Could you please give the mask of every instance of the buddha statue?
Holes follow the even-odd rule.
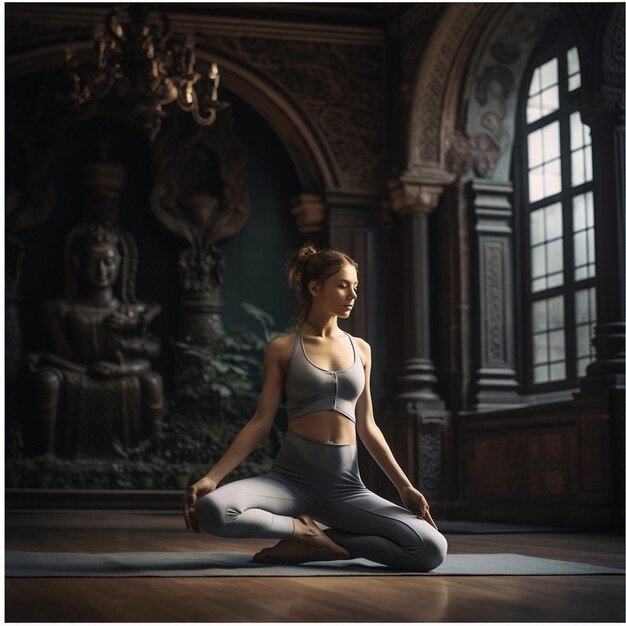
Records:
[[[37,440],[35,446],[40,454],[73,458],[110,458],[114,456],[113,438],[119,438],[126,446],[132,446],[151,434],[163,413],[163,395],[161,377],[151,370],[151,360],[159,354],[159,342],[147,333],[147,326],[160,310],[158,305],[139,302],[134,296],[130,272],[134,265],[127,234],[97,225],[81,225],[69,233],[65,247],[66,291],[65,296],[45,302],[43,317],[46,351],[29,355],[29,367],[31,374],[31,413],[36,424]]]

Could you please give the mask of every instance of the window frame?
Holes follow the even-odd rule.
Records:
[[[596,217],[595,178],[573,188],[571,184],[570,117],[573,112],[580,111],[576,101],[582,85],[569,92],[567,51],[575,45],[571,36],[564,34],[565,26],[557,20],[545,33],[528,60],[520,86],[516,117],[516,126],[513,169],[516,190],[515,195],[514,241],[516,266],[521,271],[516,271],[517,280],[516,298],[523,306],[518,307],[519,321],[516,339],[520,349],[516,351],[521,393],[531,395],[578,389],[580,377],[577,372],[575,291],[592,287],[597,289],[597,271],[590,277],[576,281],[574,274],[573,198],[589,191],[593,196],[595,229]],[[535,301],[547,299],[556,295],[564,295],[565,362],[566,374],[563,380],[533,383],[533,357],[532,308]],[[530,238],[530,213],[534,210],[551,205],[560,201],[562,214],[563,267],[563,284],[532,293]],[[531,203],[529,199],[528,154],[528,135],[534,131],[555,121],[559,122],[561,173],[561,192]],[[533,122],[527,123],[526,112],[529,88],[535,69],[555,57],[558,59],[559,109]]]

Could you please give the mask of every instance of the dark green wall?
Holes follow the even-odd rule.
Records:
[[[284,261],[288,252],[298,247],[304,241],[296,227],[294,216],[290,212],[290,202],[300,191],[297,175],[288,154],[273,130],[249,104],[230,93],[224,93],[222,97],[232,103],[237,132],[248,152],[248,161],[246,185],[251,204],[251,213],[248,221],[239,233],[219,244],[225,255],[224,289],[222,294],[224,305],[224,322],[226,329],[239,325],[252,325],[258,330],[253,320],[241,309],[240,302],[248,302],[257,306],[273,316],[278,330],[286,330],[290,316],[295,312],[295,300],[288,288],[284,269]]]

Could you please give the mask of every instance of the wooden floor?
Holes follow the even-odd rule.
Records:
[[[473,622],[624,622],[624,576],[584,576],[318,577],[278,578],[71,578],[5,579],[5,622]],[[10,550],[95,552],[152,550],[159,551],[242,551],[251,553],[275,542],[263,540],[223,540],[186,531],[181,515],[150,512],[102,511],[22,512],[6,514],[5,547]],[[623,537],[585,534],[527,533],[522,534],[448,535],[449,553],[484,553],[511,552],[622,568],[625,562]]]

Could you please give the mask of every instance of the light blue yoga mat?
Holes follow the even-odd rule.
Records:
[[[5,556],[5,577],[193,577],[236,576],[322,576],[402,575],[483,576],[499,575],[542,576],[551,575],[624,574],[624,570],[574,562],[533,557],[517,554],[450,554],[439,568],[425,574],[394,570],[365,559],[356,559],[328,562],[318,562],[299,565],[265,565],[251,562],[252,554],[221,552],[129,552],[103,553],[65,553],[6,551]]]

